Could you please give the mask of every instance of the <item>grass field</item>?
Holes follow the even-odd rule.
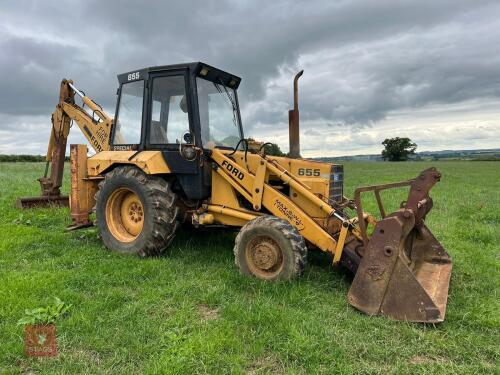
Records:
[[[135,373],[210,374],[233,373],[263,374],[356,373],[498,373],[500,333],[499,287],[500,283],[500,162],[450,162],[416,163],[349,163],[345,165],[347,194],[351,195],[355,186],[411,178],[427,166],[434,165],[443,173],[442,181],[432,190],[435,206],[428,219],[429,226],[453,258],[454,264],[446,321],[438,326],[404,323],[360,314],[348,305],[346,296],[352,277],[346,272],[332,269],[327,255],[310,252],[308,268],[302,278],[290,283],[267,283],[240,275],[233,262],[233,233],[179,233],[168,255],[160,258],[143,259],[111,253],[99,242],[95,229],[65,233],[64,228],[70,222],[67,209],[16,210],[13,206],[16,197],[38,194],[37,178],[45,168],[42,163],[0,163],[0,373]],[[71,314],[57,323],[59,356],[51,359],[29,359],[23,356],[23,330],[16,323],[26,309],[49,304],[55,296],[74,305]],[[402,194],[392,194],[388,199],[402,199]]]

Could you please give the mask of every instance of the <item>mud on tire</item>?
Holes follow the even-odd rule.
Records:
[[[158,176],[148,175],[136,167],[132,166],[124,166],[116,168],[105,175],[105,179],[99,183],[99,188],[95,196],[96,202],[95,210],[97,224],[105,246],[114,251],[122,253],[136,254],[143,257],[160,255],[165,251],[172,241],[179,224],[177,219],[179,210],[176,204],[176,195],[172,192],[171,183]]]
[[[307,248],[304,239],[294,227],[287,221],[274,216],[262,216],[250,221],[242,227],[236,238],[234,247],[235,263],[243,274],[250,275],[267,280],[289,280],[297,277],[302,274],[307,261]]]

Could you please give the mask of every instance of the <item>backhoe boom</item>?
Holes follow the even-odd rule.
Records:
[[[72,80],[62,79],[60,87],[59,101],[52,115],[52,128],[46,156],[47,165],[44,175],[38,179],[41,187],[41,197],[18,198],[16,204],[19,208],[35,207],[51,205],[68,206],[68,197],[61,195],[60,189],[62,184],[67,141],[72,121],[75,121],[90,144],[96,152],[109,150],[110,138],[113,122],[113,118],[106,114],[101,107],[74,86]],[[84,101],[82,106],[75,103],[74,97],[75,93]],[[89,112],[83,107],[88,106]],[[49,164],[50,166],[50,177],[49,174]]]

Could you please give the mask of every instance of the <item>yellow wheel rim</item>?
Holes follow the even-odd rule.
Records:
[[[248,242],[245,252],[246,262],[251,272],[260,279],[271,279],[277,276],[282,271],[284,263],[284,258],[282,250],[276,241],[267,236],[256,236]]]
[[[106,219],[107,225],[112,235],[121,242],[131,242],[135,240],[142,231],[144,224],[144,211],[142,203],[137,194],[131,190],[126,188],[121,188],[114,191],[109,197],[106,204]]]

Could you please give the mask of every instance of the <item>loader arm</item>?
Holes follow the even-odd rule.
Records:
[[[44,175],[38,179],[41,187],[41,197],[19,198],[16,203],[17,207],[24,208],[42,206],[53,204],[63,206],[68,206],[68,197],[61,195],[60,189],[62,184],[67,141],[72,121],[76,123],[92,147],[97,152],[109,150],[110,138],[113,122],[113,118],[106,114],[100,106],[75,87],[72,80],[62,79],[60,88],[59,101],[52,115],[52,127],[46,157],[47,164]],[[74,99],[75,93],[82,98],[83,106],[76,104]],[[88,106],[88,111],[83,107]]]
[[[352,227],[354,221],[344,217],[325,201],[310,191],[308,187],[272,159],[257,155],[251,155],[261,159],[255,173],[246,170],[229,157],[226,151],[215,149],[211,151],[211,158],[217,165],[215,172],[232,186],[253,205],[254,211],[260,211],[262,207],[274,215],[290,222],[304,238],[322,250],[333,254],[334,264],[339,262],[348,230]],[[314,219],[288,197],[264,181],[266,175],[270,174],[276,176],[284,183],[295,189],[305,199],[318,207],[326,217],[334,216],[342,222],[342,229],[336,236],[332,236]],[[213,206],[209,209],[216,211],[218,209]]]
[[[435,168],[426,169],[415,179],[384,185],[361,187],[356,190],[356,205],[357,217],[352,219],[316,194],[297,176],[291,173],[273,158],[256,154],[248,155],[214,148],[209,156],[215,163],[215,182],[220,177],[253,206],[251,211],[235,204],[228,198],[219,199],[213,191],[212,198],[225,204],[211,204],[204,208],[221,222],[221,216],[233,217],[234,225],[240,225],[261,215],[270,214],[288,221],[311,244],[323,251],[332,254],[334,264],[340,263],[355,273],[355,277],[348,295],[349,304],[370,315],[385,315],[393,319],[436,323],[444,320],[451,270],[451,258],[425,225],[425,217],[432,207],[432,200],[428,194],[430,190],[439,180],[441,175]],[[410,188],[407,200],[403,202],[400,210],[390,214],[385,213],[379,192],[383,190],[405,186]],[[383,219],[377,221],[362,210],[360,193],[374,191]],[[319,220],[306,211],[308,204],[315,206],[317,212],[321,212],[324,220]],[[268,180],[270,175],[281,180],[282,185],[271,185]],[[366,229],[366,221],[374,225],[373,235],[369,236]],[[279,187],[287,186],[291,189],[288,195],[281,192]],[[328,224],[330,219],[338,222],[333,231]],[[230,190],[221,189],[221,195],[230,196]],[[207,221],[202,213],[197,222]],[[298,195],[298,201],[291,198],[294,194]]]

